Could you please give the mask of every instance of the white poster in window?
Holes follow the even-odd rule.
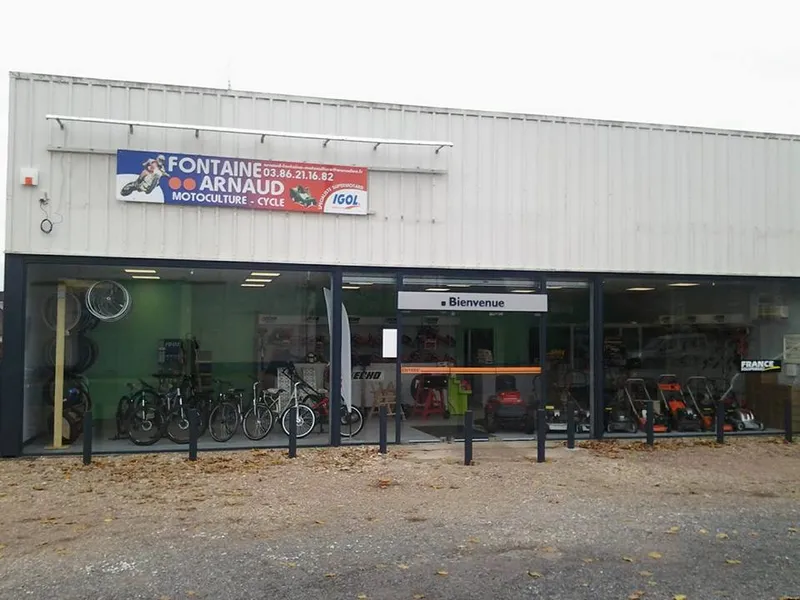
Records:
[[[382,334],[382,358],[397,359],[397,329],[383,329]]]

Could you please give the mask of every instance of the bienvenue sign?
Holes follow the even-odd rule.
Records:
[[[463,311],[484,312],[527,312],[542,313],[548,310],[547,294],[505,294],[438,292],[422,292],[400,291],[398,295],[398,309],[403,310]]]

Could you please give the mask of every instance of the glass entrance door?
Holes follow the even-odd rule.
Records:
[[[541,314],[546,308],[546,297],[538,293],[539,287],[535,281],[491,281],[438,279],[434,282],[405,279],[399,298],[402,337],[401,370],[401,400],[406,420],[403,436],[406,441],[463,440],[465,413],[472,410],[475,438],[517,439],[533,436],[535,429],[535,411],[539,396],[536,390],[543,359],[538,349],[529,344],[530,337],[541,338]]]

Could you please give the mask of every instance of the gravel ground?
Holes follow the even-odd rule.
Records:
[[[662,441],[653,452],[639,443],[586,443],[574,452],[559,445],[548,448],[548,462],[536,464],[534,444],[476,444],[474,466],[460,465],[462,446],[445,444],[400,449],[383,458],[371,448],[304,450],[293,462],[277,451],[202,454],[197,464],[172,455],[102,458],[86,469],[76,458],[51,458],[0,462],[0,598],[141,598],[158,600],[191,598],[468,599],[543,598],[554,599],[761,599],[800,598],[800,446],[769,439],[739,439],[720,447],[705,441]]]

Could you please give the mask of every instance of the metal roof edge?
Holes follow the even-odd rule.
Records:
[[[640,129],[670,132],[795,141],[800,141],[800,134],[716,128],[645,122],[625,121],[498,111],[489,111],[465,108],[452,108],[441,106],[430,106],[325,97],[291,95],[209,87],[74,76],[10,71],[9,78],[15,79],[75,84],[96,85],[107,85],[115,87],[130,87],[166,91],[208,93],[232,97],[243,97],[322,104],[343,105],[354,107],[388,110],[403,110],[434,114],[442,114],[458,116],[558,123],[577,125]]]

